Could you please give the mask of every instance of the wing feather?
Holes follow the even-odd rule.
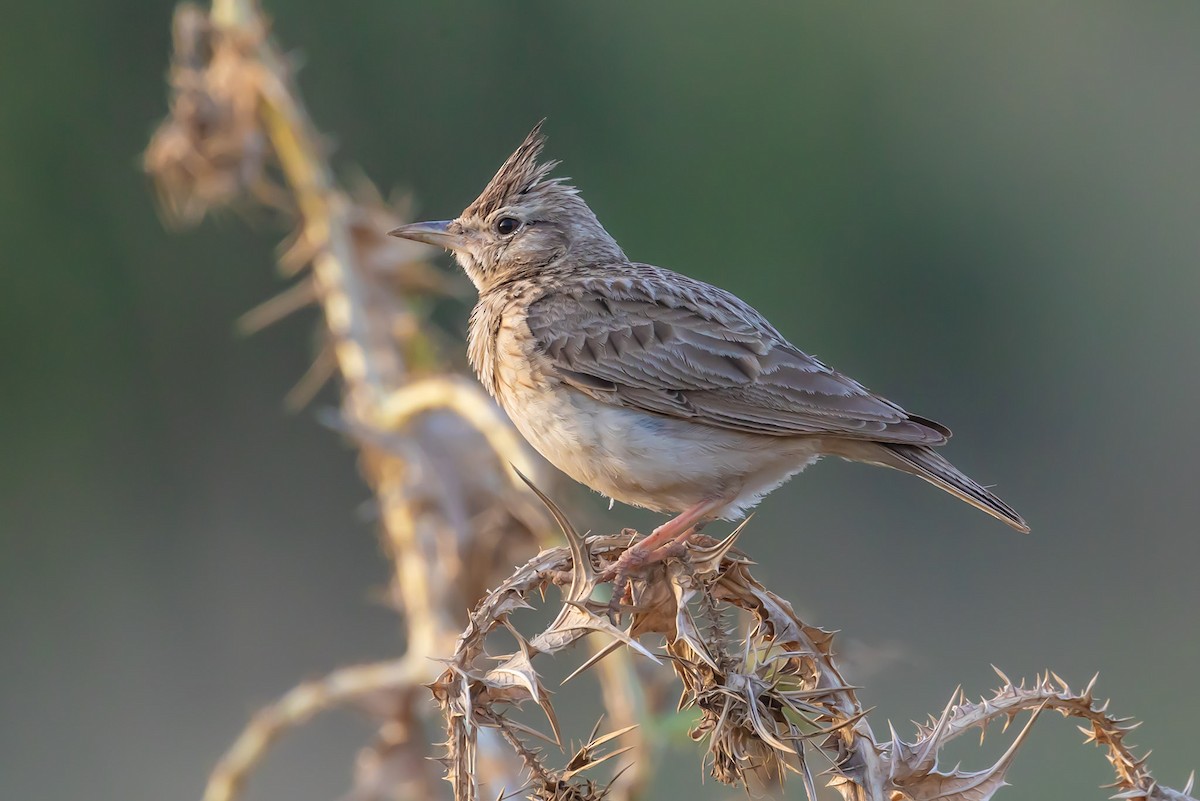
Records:
[[[881,442],[940,445],[950,436],[949,430],[935,422],[907,414],[903,409],[792,346],[754,309],[727,292],[681,275],[643,265],[626,265],[619,278],[577,278],[530,304],[527,322],[539,348],[559,377],[580,392],[611,403],[726,429],[778,436],[826,434]]]

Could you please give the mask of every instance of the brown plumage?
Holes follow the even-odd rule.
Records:
[[[469,356],[480,379],[538,451],[575,479],[620,501],[679,515],[642,543],[640,557],[712,517],[736,518],[795,473],[825,454],[890,467],[921,477],[1023,532],[1029,528],[1015,511],[932,450],[946,443],[951,431],[936,422],[913,415],[791,345],[758,311],[725,290],[668,270],[630,261],[572,186],[547,176],[557,162],[538,162],[544,142],[539,123],[477,198],[455,221],[407,225],[391,233],[449,248],[481,293],[469,329]]]

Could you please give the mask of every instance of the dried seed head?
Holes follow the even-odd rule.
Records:
[[[188,225],[197,223],[209,208],[225,205],[248,190],[264,196],[271,194],[264,176],[269,149],[258,119],[259,96],[269,76],[251,53],[259,38],[214,28],[207,15],[191,4],[179,6],[174,19],[174,52],[170,75],[170,114],[153,136],[144,156],[144,169],[154,178],[165,215],[173,223]]]
[[[836,741],[835,752],[854,751],[861,709],[832,664],[829,633],[804,625],[786,604],[755,581],[730,541],[719,543],[699,536],[699,546],[690,556],[657,566],[635,580],[628,629],[618,628],[607,616],[607,605],[592,600],[601,569],[614,563],[630,542],[625,536],[580,538],[563,514],[543,497],[568,537],[568,547],[545,550],[484,598],[476,608],[445,673],[432,687],[449,727],[449,777],[460,801],[476,797],[468,766],[474,761],[474,738],[481,727],[500,728],[512,737],[538,787],[531,797],[590,797],[599,790],[594,778],[580,779],[580,761],[589,769],[604,761],[579,753],[562,768],[551,768],[543,757],[524,748],[522,737],[505,712],[514,704],[531,699],[544,709],[554,740],[559,742],[557,720],[537,664],[539,657],[563,651],[587,634],[597,632],[658,662],[642,641],[659,638],[684,690],[682,705],[699,709],[700,719],[691,736],[707,743],[711,773],[720,781],[763,792],[781,785],[787,772],[801,773],[809,790],[815,787],[803,761],[807,740]],[[556,621],[539,633],[525,636],[511,627],[509,613],[529,605],[562,576],[570,577]],[[516,635],[520,650],[496,664],[485,658],[487,635],[503,627]]]

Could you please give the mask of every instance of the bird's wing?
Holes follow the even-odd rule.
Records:
[[[779,436],[828,434],[883,442],[940,445],[951,435],[947,428],[913,415],[790,345],[757,311],[727,292],[677,274],[648,267],[643,273],[599,279],[577,279],[534,301],[528,309],[527,323],[542,354],[549,360],[552,370],[574,389],[605,402],[725,429]]]

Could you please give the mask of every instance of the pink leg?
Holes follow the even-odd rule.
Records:
[[[723,499],[715,499],[702,502],[691,507],[657,528],[647,537],[628,549],[606,573],[607,578],[619,577],[623,578],[645,565],[660,561],[671,555],[676,544],[683,544],[692,533],[696,525],[707,520],[712,513],[726,505],[727,501]]]

